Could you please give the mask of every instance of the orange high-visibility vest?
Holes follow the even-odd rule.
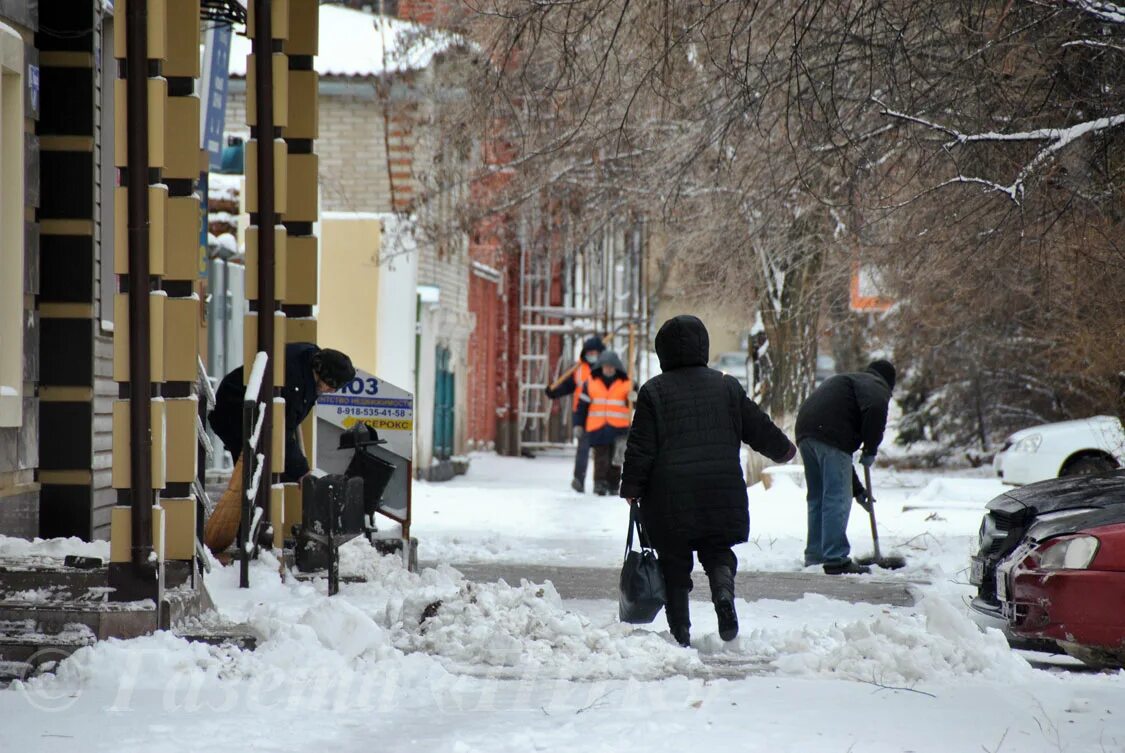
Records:
[[[581,397],[585,383],[590,380],[592,370],[590,365],[586,361],[581,361],[576,368],[573,374],[573,378],[575,383],[575,390],[573,394],[573,403],[572,412],[577,412],[579,408]]]
[[[585,429],[588,433],[596,431],[607,425],[617,428],[627,429],[630,424],[630,411],[629,396],[631,389],[631,379],[618,379],[608,386],[599,378],[591,378],[588,383],[587,390],[590,400]]]

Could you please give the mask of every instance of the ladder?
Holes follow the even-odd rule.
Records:
[[[618,351],[625,362],[630,360],[627,350],[633,339],[630,334],[643,332],[643,287],[640,243],[623,242],[627,232],[621,223],[608,223],[606,229],[576,244],[573,239],[569,223],[563,222],[561,248],[554,249],[534,231],[538,223],[525,221],[520,226],[519,347],[519,431],[521,450],[565,449],[572,443],[551,440],[552,401],[545,395],[544,388],[572,365],[583,339],[593,333],[613,338],[608,347]],[[569,427],[569,402],[564,417]],[[633,373],[635,363],[627,366]],[[557,357],[552,358],[552,344]]]
[[[549,250],[530,240],[526,220],[521,225],[520,261],[519,340],[519,431],[521,448],[541,449],[549,445],[550,401],[543,391],[550,380],[549,348],[552,334],[560,334],[556,319],[549,317],[552,262]]]

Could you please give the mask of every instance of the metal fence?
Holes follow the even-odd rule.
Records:
[[[257,352],[247,383],[243,405],[243,446],[241,455],[243,463],[243,496],[238,541],[240,564],[240,588],[249,588],[249,561],[256,553],[262,534],[261,527],[267,507],[269,479],[264,479],[265,484],[263,488],[264,453],[260,451],[263,442],[270,442],[270,437],[262,437],[264,421],[271,404],[270,395],[262,395],[263,379],[269,358],[265,352]]]

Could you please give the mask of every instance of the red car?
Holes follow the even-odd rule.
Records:
[[[1052,480],[1008,492],[989,503],[989,512],[981,526],[981,550],[973,559],[972,578],[981,587],[972,605],[981,622],[1002,628],[1016,647],[1061,650],[1095,666],[1125,667],[1125,473],[1119,472],[1093,477]]]

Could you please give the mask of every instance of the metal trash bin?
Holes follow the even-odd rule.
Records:
[[[344,474],[349,478],[361,478],[363,482],[364,513],[369,516],[374,514],[395,471],[395,465],[372,454],[367,448],[386,444],[386,440],[380,439],[376,430],[360,422],[341,435],[338,450],[353,449],[353,457]]]
[[[303,502],[302,523],[294,528],[296,541],[294,554],[298,571],[309,572],[327,569],[329,595],[337,594],[339,582],[339,546],[365,533],[363,506],[363,480],[358,478],[348,478],[338,473],[319,477],[308,477],[304,482],[302,493]]]
[[[372,518],[395,471],[394,465],[370,453],[367,448],[385,443],[373,428],[358,424],[341,436],[338,450],[353,449],[353,457],[344,474],[334,474],[307,478],[302,489],[303,507],[301,524],[294,527],[296,543],[294,552],[297,569],[303,573],[328,569],[328,595],[337,594],[339,585],[339,546],[358,536],[375,532]]]

